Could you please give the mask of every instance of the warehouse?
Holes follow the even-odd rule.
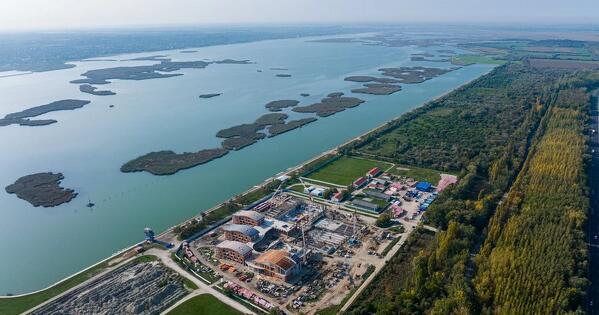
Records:
[[[415,187],[418,190],[423,192],[427,192],[431,190],[432,186],[432,184],[428,182],[418,182]]]
[[[357,179],[352,183],[352,186],[357,189],[363,186],[367,183],[367,179],[365,177],[361,177]]]
[[[378,205],[361,199],[356,199],[352,200],[352,202],[353,205],[358,207],[359,208],[364,209],[369,211],[378,213],[381,209]]]
[[[376,190],[364,190],[364,193],[369,196],[375,198],[383,200],[388,202],[390,200],[391,196]]]

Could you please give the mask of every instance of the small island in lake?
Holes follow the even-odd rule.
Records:
[[[311,117],[312,118],[307,118],[290,121],[286,123],[278,124],[273,125],[268,128],[269,133],[270,133],[269,137],[273,137],[281,134],[301,127],[305,125],[313,122],[317,120],[317,118]]]
[[[124,60],[126,61],[170,61],[171,59],[166,55],[153,55],[149,56],[146,56],[129,59]]]
[[[276,74],[276,77],[281,77],[283,78],[290,77],[293,75],[289,74]]]
[[[301,93],[300,96],[305,97],[307,97],[311,95],[308,93]]]
[[[431,68],[418,66],[416,67],[409,67],[387,68],[382,68],[378,70],[385,76],[389,76],[399,80],[399,83],[414,84],[421,83],[425,81],[436,77],[452,71],[458,69],[456,68],[445,69],[439,68]]]
[[[232,150],[238,150],[255,143],[258,140],[265,138],[266,134],[259,132],[267,126],[272,125],[284,124],[288,115],[280,113],[273,113],[269,114],[266,114],[260,117],[253,123],[237,125],[232,127],[220,130],[216,136],[220,138],[225,138],[222,144],[225,149]]]
[[[38,173],[20,177],[15,183],[10,185],[5,188],[6,192],[10,194],[16,194],[18,198],[22,199],[27,201],[35,207],[41,206],[44,207],[53,207],[70,201],[78,195],[73,189],[66,189],[60,186],[60,182],[64,179],[63,173],[55,173],[47,172],[45,173]]]
[[[187,152],[179,154],[172,151],[164,151],[152,152],[137,158],[128,162],[121,167],[121,172],[133,172],[146,171],[155,175],[169,175],[174,174],[180,170],[187,169],[202,164],[206,163],[214,159],[219,158],[227,154],[227,150],[220,148],[212,149],[201,150],[197,152]]]
[[[294,112],[305,113],[315,113],[321,117],[326,117],[342,111],[348,108],[354,107],[360,105],[365,101],[358,98],[352,97],[342,97],[343,93],[339,92],[334,93],[330,93],[328,97],[322,99],[321,102],[305,106],[295,107],[292,109]]]
[[[0,119],[0,126],[6,126],[14,124],[18,124],[22,126],[39,126],[52,124],[58,121],[51,119],[30,120],[29,118],[55,111],[68,110],[72,110],[80,108],[90,103],[90,101],[84,100],[67,99],[65,100],[61,100],[27,109],[20,112],[11,113]]]
[[[388,95],[392,94],[401,90],[401,86],[397,85],[390,84],[376,83],[366,83],[363,88],[356,88],[351,90],[352,93],[357,93],[377,95]]]
[[[356,82],[363,83],[369,82],[384,83],[389,83],[387,84],[396,83],[400,83],[400,80],[395,79],[391,78],[380,78],[369,76],[351,76],[344,78],[344,81]]]
[[[277,101],[272,101],[266,104],[265,106],[268,110],[272,112],[276,112],[280,111],[285,108],[292,107],[296,106],[300,102],[296,100],[275,100]]]
[[[162,55],[156,55],[158,56],[141,57],[129,60],[159,61],[160,63],[152,65],[115,67],[111,68],[96,69],[85,72],[81,76],[87,77],[83,79],[72,80],[71,83],[80,84],[109,84],[111,80],[117,79],[124,80],[146,80],[151,79],[166,78],[183,75],[180,73],[169,73],[183,69],[202,69],[211,64],[250,64],[249,60],[237,60],[227,59],[209,62],[205,61],[184,61],[176,62]]]
[[[80,91],[84,93],[86,93],[98,96],[103,96],[116,95],[116,93],[112,91],[108,90],[97,90],[98,88],[88,84],[83,84],[79,86]]]
[[[203,98],[204,99],[216,97],[222,95],[222,93],[209,93],[207,94],[203,94],[199,96],[199,98]]]

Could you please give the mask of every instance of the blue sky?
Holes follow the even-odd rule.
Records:
[[[252,23],[336,23],[359,22],[393,22],[397,23],[420,22],[462,22],[479,23],[483,22],[504,23],[590,23],[599,24],[599,0],[505,0],[499,1],[477,0],[292,0],[31,0],[0,0],[0,31],[34,29],[68,29],[144,25],[170,25]]]

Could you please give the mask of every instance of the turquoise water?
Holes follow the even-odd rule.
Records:
[[[54,208],[35,208],[13,195],[0,192],[0,254],[0,293],[22,293],[42,288],[142,239],[144,227],[149,226],[159,232],[193,215],[241,192],[281,171],[302,162],[490,71],[493,67],[482,65],[468,66],[418,85],[403,85],[402,91],[390,96],[357,95],[368,102],[360,106],[317,121],[303,128],[266,140],[212,162],[169,176],[154,176],[147,173],[120,173],[119,168],[124,162],[151,151],[169,149],[179,152],[215,147],[221,142],[214,136],[219,129],[253,120],[266,112],[263,104],[276,99],[296,99],[307,105],[334,91],[347,92],[360,84],[342,81],[348,75],[376,75],[379,67],[410,65],[449,66],[449,64],[409,62],[410,54],[426,50],[418,47],[386,47],[355,44],[311,43],[301,38],[199,48],[197,53],[159,52],[115,56],[117,60],[165,53],[175,60],[192,60],[249,59],[257,64],[245,65],[211,65],[207,68],[182,70],[183,76],[145,81],[117,81],[99,88],[117,92],[116,96],[96,96],[80,93],[77,85],[67,83],[89,69],[127,65],[153,64],[150,62],[76,62],[77,68],[0,78],[0,115],[66,98],[89,99],[91,104],[79,110],[50,113],[39,117],[57,119],[59,123],[42,127],[0,126],[0,186],[4,187],[23,175],[45,171],[61,172],[66,176],[62,186],[75,189],[80,195],[71,202]],[[271,67],[286,67],[292,78],[277,78]],[[198,95],[216,92],[224,95],[210,99],[199,99]],[[85,207],[89,198],[97,204],[92,210]],[[311,93],[310,97],[300,97],[299,93]],[[308,116],[292,113],[292,117]]]

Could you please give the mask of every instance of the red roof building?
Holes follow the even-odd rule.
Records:
[[[357,179],[352,184],[354,188],[359,188],[363,186],[367,181],[365,177],[361,177]]]
[[[337,202],[341,202],[343,199],[343,192],[340,191],[338,192],[332,197],[332,201]]]
[[[377,167],[375,167],[371,169],[367,174],[367,175],[371,177],[375,177],[379,175],[381,172],[381,170]]]

